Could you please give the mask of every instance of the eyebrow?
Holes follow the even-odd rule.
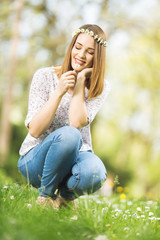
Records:
[[[78,42],[75,42],[78,44],[82,46],[84,45]],[[94,48],[90,48],[90,47],[87,49],[96,50]]]

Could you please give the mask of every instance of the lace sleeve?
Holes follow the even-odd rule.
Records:
[[[29,98],[28,109],[28,113],[25,122],[25,126],[28,127],[28,125],[31,120],[36,113],[41,109],[48,99],[49,88],[49,84],[47,84],[47,79],[46,79],[44,74],[43,69],[40,69],[36,71],[33,77],[30,89]]]

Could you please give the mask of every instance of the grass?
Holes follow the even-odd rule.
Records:
[[[48,209],[44,209],[36,204],[36,199],[38,195],[38,190],[26,185],[20,185],[13,183],[7,184],[9,185],[0,184],[0,240],[58,240],[80,240],[84,239],[97,240],[120,240],[124,239],[139,240],[160,240],[160,202],[149,200],[151,201],[129,199],[123,195],[123,200],[120,199],[120,195],[114,196],[108,198],[95,195],[83,196],[76,200],[78,207],[73,212],[72,208],[63,208],[57,211],[50,208]]]

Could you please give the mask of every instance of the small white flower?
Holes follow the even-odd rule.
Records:
[[[95,40],[98,39],[98,35],[95,35],[94,38]]]
[[[127,227],[123,229],[125,230],[123,231],[129,231],[130,230],[129,227]]]
[[[6,185],[2,187],[4,188],[2,189],[7,189],[9,187]]]
[[[81,32],[82,33],[86,32],[85,31],[82,27]]]
[[[100,42],[100,44],[104,45],[103,44],[103,39],[101,39]]]
[[[103,213],[108,211],[108,207],[104,207],[106,208],[102,208],[102,215]]]
[[[11,194],[10,199],[13,200],[14,198],[13,194],[12,196]]]
[[[127,213],[131,213],[130,212],[129,210],[125,210],[126,215]]]
[[[135,213],[131,216],[134,218],[138,217],[137,216],[137,213]]]
[[[27,204],[27,207],[30,208],[33,206],[31,204]]]
[[[105,202],[98,200],[95,202],[98,204],[103,204]]]
[[[139,206],[137,209],[138,212],[142,212],[142,210]]]
[[[93,36],[94,36],[94,35],[93,31],[90,31],[90,35]]]
[[[137,236],[140,236],[140,233],[136,233]]]
[[[160,218],[156,218],[156,220],[160,221]]]
[[[70,218],[72,220],[77,220],[78,218],[79,217],[75,215]]]
[[[151,221],[151,222],[155,222],[156,221],[156,217],[149,217],[148,219],[152,220]]]
[[[141,215],[141,218],[145,218],[145,215]]]
[[[101,235],[97,236],[94,240],[107,240],[107,239],[106,235]]]
[[[120,209],[115,209],[115,212],[119,212],[117,213],[122,214],[124,212]]]
[[[132,201],[128,201],[127,204],[129,206],[133,205],[133,202]]]
[[[89,34],[89,30],[87,28],[85,31],[86,34]]]
[[[107,47],[108,45],[107,41],[106,41],[103,43],[104,47]]]
[[[155,214],[153,212],[149,212],[149,217],[153,216]]]
[[[127,219],[127,215],[125,214],[124,213],[123,218],[126,220]]]
[[[77,33],[77,31],[75,31],[72,33],[72,37],[74,37]]]
[[[146,212],[150,210],[150,207],[146,206],[145,209]]]

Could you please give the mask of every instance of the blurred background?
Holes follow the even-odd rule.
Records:
[[[108,178],[111,182],[113,187],[115,183],[128,191],[133,197],[159,198],[160,194],[160,112],[159,108],[160,96],[160,11],[160,0],[83,0],[79,1],[73,0],[68,1],[62,0],[0,0],[0,111],[0,169],[1,181],[3,181],[3,176],[8,177],[19,183],[25,182],[17,169],[17,164],[20,146],[27,133],[24,123],[27,112],[29,89],[33,74],[38,68],[61,64],[68,45],[72,36],[72,32],[80,26],[87,23],[98,24],[105,31],[109,45],[106,50],[107,54],[106,77],[111,83],[111,91],[104,105],[91,126],[94,151],[103,161],[108,171]]]

